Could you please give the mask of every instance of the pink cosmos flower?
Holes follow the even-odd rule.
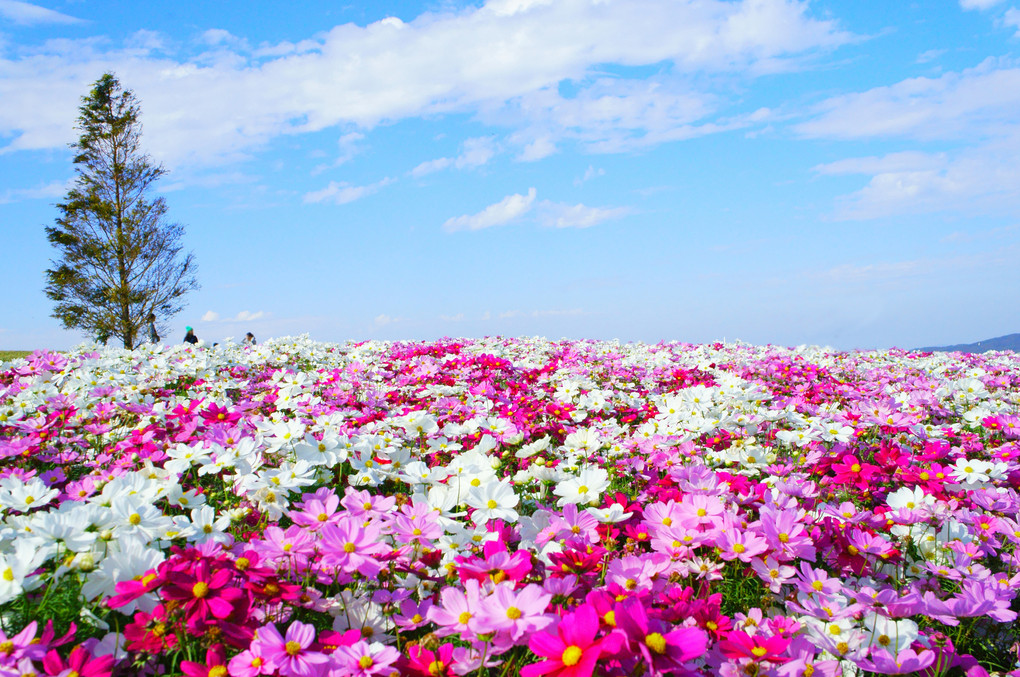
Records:
[[[787,638],[772,636],[756,635],[752,636],[741,630],[732,630],[724,641],[719,642],[718,647],[727,658],[750,659],[755,662],[768,661],[779,663],[787,661],[789,657],[783,655],[792,640]]]
[[[536,655],[546,658],[544,661],[526,666],[521,669],[521,677],[537,677],[541,675],[550,675],[554,677],[590,677],[602,653],[615,653],[619,646],[619,640],[615,638],[594,639],[599,630],[599,619],[594,608],[587,604],[582,604],[572,613],[565,614],[557,626],[555,635],[549,632],[540,632],[532,636],[529,642],[529,647]]]
[[[935,659],[935,652],[925,649],[918,652],[911,648],[907,648],[894,655],[884,648],[876,647],[871,652],[867,659],[860,659],[856,662],[859,667],[869,671],[884,674],[902,674],[915,673],[931,666]]]
[[[76,646],[70,653],[65,663],[56,650],[50,650],[43,659],[43,667],[49,675],[77,675],[81,677],[111,677],[114,661],[114,656],[110,655],[96,657],[81,646]]]
[[[782,585],[789,581],[796,573],[796,569],[791,566],[779,564],[775,558],[770,555],[764,561],[759,558],[755,558],[752,562],[752,567],[762,581],[767,584],[771,592],[778,593],[781,591]]]
[[[320,562],[323,567],[339,569],[349,574],[356,571],[367,577],[373,577],[382,570],[382,565],[375,557],[388,551],[388,547],[380,542],[381,534],[379,526],[373,523],[361,524],[350,516],[335,524],[328,523],[320,530],[321,538],[320,547],[322,554]]]
[[[786,561],[798,559],[814,561],[816,556],[816,549],[803,523],[806,517],[801,510],[783,510],[772,508],[767,506],[761,510],[761,518],[763,534],[776,559],[780,561]]]
[[[254,677],[265,674],[270,674],[275,670],[262,655],[263,645],[257,641],[251,643],[250,647],[231,658],[228,664],[228,674],[234,677]]]
[[[456,634],[460,634],[464,639],[470,639],[479,633],[491,631],[488,622],[481,614],[480,588],[477,580],[470,579],[465,582],[465,589],[462,591],[452,586],[444,588],[440,594],[440,604],[429,608],[426,618],[441,627],[434,633],[440,637]]]
[[[764,552],[769,548],[765,539],[747,530],[741,530],[735,527],[729,527],[722,531],[716,541],[715,545],[720,551],[719,556],[724,560],[731,561],[736,559],[749,564],[754,557]]]
[[[497,585],[490,596],[482,600],[480,613],[489,626],[498,633],[493,643],[499,648],[507,648],[518,643],[521,638],[546,627],[553,621],[553,617],[544,613],[553,596],[537,585],[529,584],[519,591],[515,591],[513,583],[505,582]]]
[[[347,677],[372,677],[376,675],[389,675],[394,672],[391,666],[400,658],[400,653],[396,648],[384,645],[378,642],[369,643],[364,641],[358,641],[352,645],[338,647],[332,655],[333,661],[339,669],[333,673]]]
[[[11,666],[23,659],[37,660],[43,656],[47,647],[36,639],[37,622],[32,621],[17,634],[9,637],[0,628],[0,666]]]
[[[331,493],[323,498],[316,497],[305,500],[300,511],[296,510],[290,511],[289,516],[295,524],[303,526],[313,531],[320,529],[325,523],[335,523],[339,521],[344,513],[338,512],[340,500],[335,494]]]
[[[280,635],[274,624],[270,623],[260,628],[255,643],[260,645],[261,656],[271,668],[276,670],[285,677],[313,677],[319,674],[322,666],[328,662],[328,657],[320,652],[309,649],[315,641],[315,628],[295,620],[288,628],[285,637]]]

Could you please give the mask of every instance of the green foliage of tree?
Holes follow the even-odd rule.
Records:
[[[167,172],[140,150],[139,108],[136,99],[111,73],[104,74],[83,98],[77,128],[82,134],[72,146],[77,177],[64,202],[57,205],[60,215],[45,232],[60,256],[46,272],[46,295],[56,303],[52,315],[66,328],[83,330],[101,340],[118,339],[130,350],[145,340],[149,314],[155,315],[159,323],[182,310],[184,294],[199,288],[195,275],[197,268],[191,253],[182,253],[183,226],[166,221],[167,206],[163,197],[150,197],[156,181]]]

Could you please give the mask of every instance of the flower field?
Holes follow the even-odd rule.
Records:
[[[0,365],[0,674],[87,677],[160,674],[310,677],[486,675],[708,675],[981,674],[1016,670],[1020,579],[1020,357],[1010,352],[973,355],[884,351],[844,353],[808,348],[501,339],[326,344],[291,337],[256,346],[147,346],[134,352],[85,346],[66,354],[40,352]]]

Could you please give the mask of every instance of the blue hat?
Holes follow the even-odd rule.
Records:
[[[193,330],[194,329],[190,326],[186,326],[185,329],[189,332]]]

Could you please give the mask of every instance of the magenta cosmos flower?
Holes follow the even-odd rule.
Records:
[[[591,605],[585,604],[577,608],[575,612],[566,614],[556,628],[556,634],[541,632],[532,636],[529,642],[529,648],[536,654],[547,659],[541,662],[523,667],[520,673],[522,677],[536,677],[542,675],[550,675],[554,677],[590,677],[602,653],[614,653],[618,643],[617,638],[596,640],[595,637],[599,629],[599,619],[595,610]]]
[[[275,669],[285,677],[313,677],[319,674],[323,665],[329,661],[328,657],[319,651],[309,650],[315,640],[315,628],[295,620],[288,628],[285,637],[280,635],[274,624],[270,623],[258,630],[256,642],[261,646],[260,653],[267,666]]]

